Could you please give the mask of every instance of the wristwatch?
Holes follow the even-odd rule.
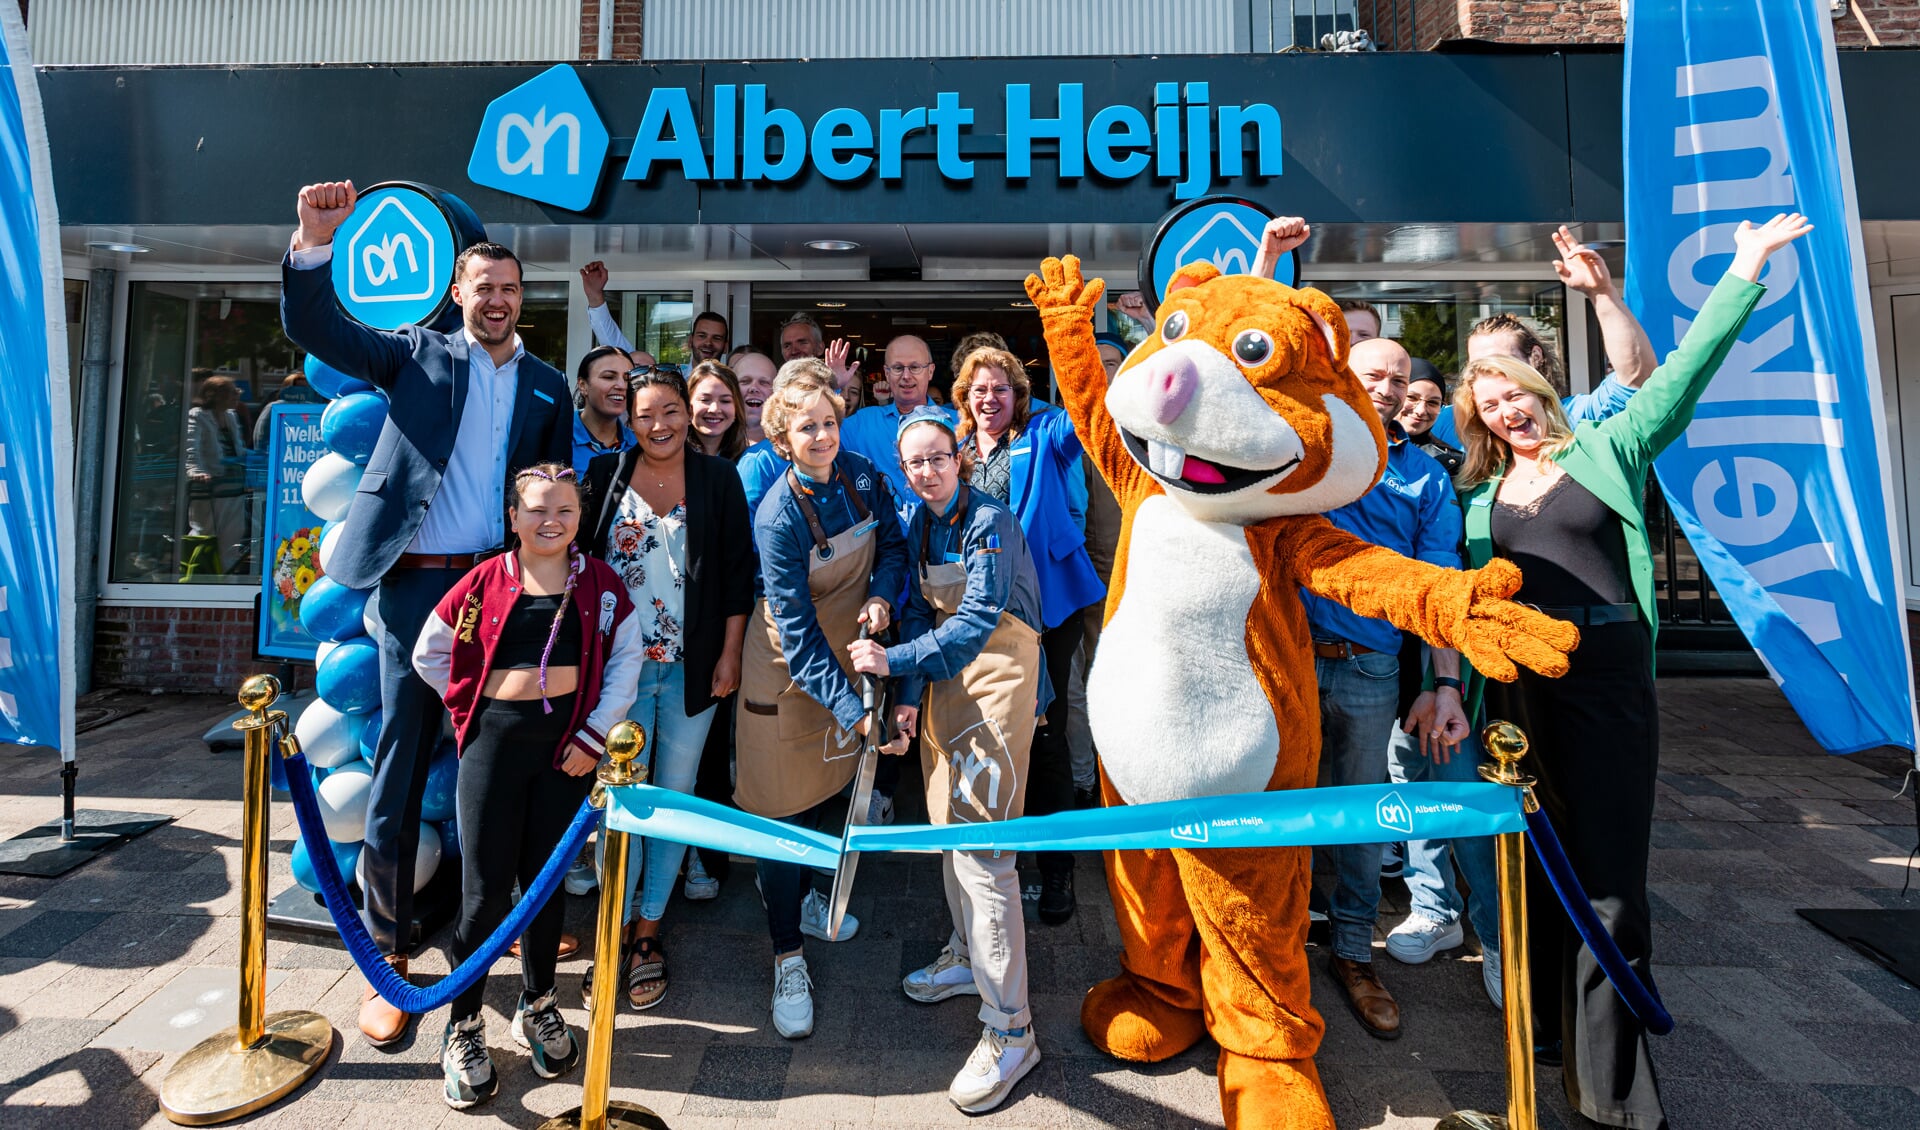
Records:
[[[1434,680],[1434,688],[1449,688],[1463,695],[1464,691],[1464,684],[1460,679],[1449,677],[1442,677],[1436,676]]]

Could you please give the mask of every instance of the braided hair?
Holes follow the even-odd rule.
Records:
[[[568,546],[569,567],[559,607],[556,611],[540,658],[539,679],[544,713],[551,714],[553,709],[547,695],[547,675],[550,658],[566,616],[572,608],[572,597],[578,582],[586,567],[586,559],[575,541]],[[557,483],[564,482],[574,486],[577,495],[583,494],[574,469],[561,463],[539,463],[522,469],[513,476],[510,507],[517,510],[521,507],[525,482],[535,480]]]

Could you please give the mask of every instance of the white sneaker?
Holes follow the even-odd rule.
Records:
[[[598,885],[597,873],[592,852],[586,852],[569,868],[563,881],[566,892],[571,895],[582,896],[589,894],[596,890]]]
[[[719,896],[720,883],[706,871],[697,850],[690,849],[688,855],[683,889],[685,897],[691,901],[703,901],[715,899]]]
[[[1503,971],[1500,952],[1496,950],[1487,950],[1483,948],[1483,986],[1490,1001],[1496,1009],[1504,1012]]]
[[[1460,946],[1465,938],[1459,920],[1449,923],[1441,923],[1423,914],[1416,913],[1411,915],[1390,932],[1385,943],[1386,952],[1404,964],[1421,964],[1431,959],[1436,953]]]
[[[802,902],[800,928],[803,934],[823,941],[838,942],[850,940],[860,927],[857,918],[850,913],[843,915],[838,936],[829,936],[828,929],[829,908],[827,898],[816,889],[810,888]]]
[[[895,814],[894,802],[892,797],[875,791],[870,797],[867,820],[867,826],[888,826],[894,824]]]
[[[813,1007],[810,978],[804,956],[793,955],[779,962],[775,972],[775,985],[771,1008],[775,1029],[783,1038],[796,1039],[810,1035],[813,1029]]]
[[[1006,1035],[989,1026],[983,1029],[982,1035],[966,1064],[953,1080],[948,1095],[950,1102],[965,1113],[983,1113],[1001,1104],[1014,1087],[1039,1062],[1040,1056],[1033,1027],[1030,1023],[1019,1037]]]
[[[958,955],[949,946],[944,948],[934,962],[907,975],[902,982],[903,991],[910,998],[923,1003],[935,1003],[957,995],[970,994],[978,996],[980,991],[974,981],[969,959]]]

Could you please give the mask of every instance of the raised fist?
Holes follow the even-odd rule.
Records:
[[[298,194],[297,212],[300,226],[296,236],[296,247],[303,250],[330,244],[337,230],[351,214],[357,201],[357,193],[351,181],[325,182],[304,186]]]

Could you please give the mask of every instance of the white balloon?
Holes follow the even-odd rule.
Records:
[[[359,758],[360,723],[353,717],[342,713],[323,700],[315,699],[303,710],[295,724],[295,734],[310,765],[330,769]]]
[[[308,510],[323,521],[335,521],[345,518],[364,469],[343,456],[330,452],[310,465],[302,481],[302,494]]]
[[[363,609],[363,626],[368,636],[373,638],[377,642],[381,636],[381,623],[376,614],[376,603],[371,599]]]
[[[332,570],[332,561],[342,542],[346,528],[345,524],[341,523],[328,530],[322,538],[318,558],[323,574],[330,574]]]
[[[341,646],[343,641],[322,641],[317,644],[315,659],[315,670],[317,671],[320,665],[333,650]]]
[[[317,791],[320,810],[329,838],[338,843],[347,844],[361,842],[364,838],[366,814],[371,788],[371,770],[363,760],[338,766],[321,781]]]
[[[433,823],[422,822],[415,861],[413,889],[416,894],[422,890],[433,877],[442,859],[443,849],[438,829]],[[364,892],[366,887],[365,870],[366,855],[363,851],[356,865],[356,878]]]

